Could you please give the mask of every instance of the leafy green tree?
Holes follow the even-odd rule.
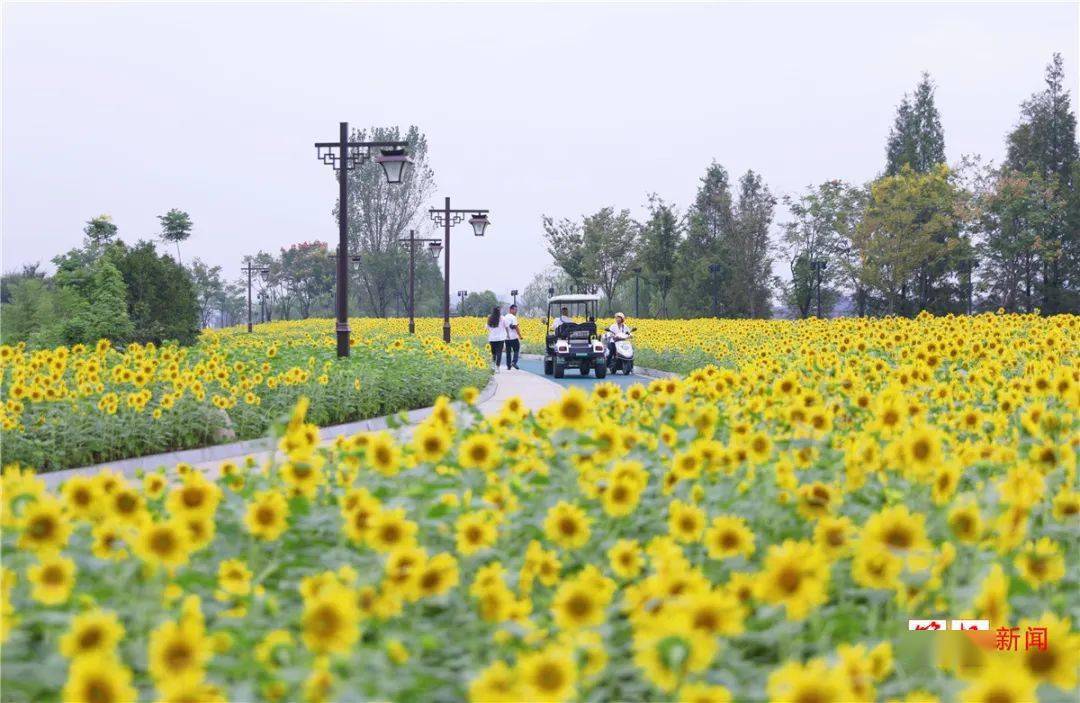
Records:
[[[40,269],[40,263],[36,262],[31,264],[25,264],[17,271],[11,271],[3,274],[0,278],[0,303],[11,303],[11,287],[20,282],[27,279],[37,279],[41,281],[45,280],[46,276],[45,272]]]
[[[43,279],[36,277],[19,277],[9,284],[8,299],[2,306],[3,323],[0,327],[0,337],[3,343],[12,344],[21,341],[29,341],[36,334],[53,327],[57,323],[51,292]]]
[[[844,281],[846,272],[846,253],[851,234],[861,215],[861,198],[858,190],[837,179],[809,189],[799,197],[785,196],[784,201],[792,219],[783,225],[783,241],[792,275],[791,283],[787,291],[788,302],[804,318],[810,314],[816,291],[816,276],[820,274],[820,284],[824,314],[828,314],[839,293],[833,286]],[[825,268],[817,272],[811,264],[815,261],[825,262]]]
[[[83,231],[87,239],[92,245],[101,246],[111,243],[117,235],[118,228],[112,221],[110,216],[106,214],[102,214],[88,221]]]
[[[702,179],[693,204],[688,212],[685,238],[679,243],[678,266],[679,274],[674,291],[675,304],[680,313],[693,317],[712,315],[713,287],[730,277],[726,252],[735,238],[735,217],[728,173],[722,166],[714,161],[710,165]],[[724,313],[732,306],[722,289],[716,292],[720,315]],[[710,270],[710,266],[720,266],[721,270],[715,275]]]
[[[739,194],[734,213],[735,217],[734,240],[725,243],[723,250],[727,292],[725,298],[729,303],[728,314],[737,317],[766,318],[771,315],[772,260],[771,255],[772,245],[769,232],[773,217],[776,200],[760,176],[749,169],[739,181]]]
[[[199,321],[202,328],[208,328],[216,313],[216,305],[224,284],[221,275],[221,266],[209,266],[198,258],[194,258],[188,269],[192,282],[193,290],[199,311]]]
[[[335,271],[336,259],[330,255],[328,246],[325,242],[315,241],[296,244],[281,251],[281,274],[286,282],[287,289],[298,305],[301,317],[305,319],[309,317],[314,306],[333,295],[335,282]]]
[[[1075,177],[1080,156],[1076,135],[1076,117],[1072,110],[1069,92],[1065,87],[1063,61],[1060,54],[1054,54],[1045,76],[1046,88],[1021,104],[1021,121],[1007,137],[1007,168],[1037,177],[1052,188],[1053,210],[1061,210],[1061,216],[1047,219],[1040,234],[1041,259],[1040,308],[1047,314],[1080,309],[1080,239],[1080,214],[1067,206],[1079,185]]]
[[[547,245],[547,250],[558,267],[565,273],[574,289],[579,289],[589,283],[589,276],[587,260],[587,249],[582,225],[577,222],[564,218],[556,222],[553,218],[545,215],[541,220]]]
[[[677,275],[678,251],[682,227],[674,208],[668,205],[658,196],[654,194],[649,198],[650,217],[643,229],[640,255],[639,259],[648,273],[648,277],[659,298],[659,313],[661,317],[668,315],[668,298]]]
[[[109,258],[114,259],[126,288],[126,309],[134,328],[129,338],[140,343],[152,342],[159,344],[166,340],[175,340],[182,344],[194,344],[200,329],[200,314],[195,289],[188,271],[168,255],[158,255],[153,242],[140,240],[135,246],[117,245]]]
[[[1007,154],[1005,166],[1013,170],[1025,172],[1036,172],[1046,180],[1056,180],[1061,186],[1067,186],[1071,180],[1071,170],[1079,157],[1076,133],[1076,117],[1071,108],[1069,91],[1065,88],[1063,60],[1060,53],[1055,53],[1051,62],[1047,67],[1045,78],[1046,88],[1022,103],[1020,123],[1007,136]]]
[[[485,317],[491,313],[493,307],[501,305],[498,297],[493,291],[487,290],[479,292],[471,292],[465,297],[463,308],[463,314],[470,316],[481,316]]]
[[[854,235],[854,244],[862,263],[862,279],[869,292],[881,296],[887,313],[909,315],[925,309],[935,312],[947,312],[951,309],[942,280],[951,271],[956,271],[955,255],[960,247],[957,202],[959,195],[946,166],[940,164],[929,173],[920,174],[905,165],[897,175],[883,177],[871,185],[866,213]]]
[[[945,163],[944,136],[939,114],[934,101],[935,87],[928,73],[924,72],[913,96],[904,95],[898,108],[896,117],[887,142],[887,163],[885,173],[888,177],[897,175],[905,164],[917,173],[928,173],[935,165]]]
[[[1064,217],[1065,203],[1056,195],[1056,183],[1047,181],[1036,171],[1026,173],[1005,169],[996,172],[988,192],[981,194],[979,213],[984,236],[980,251],[980,272],[981,286],[986,293],[985,305],[990,308],[1002,307],[1009,312],[1031,312],[1042,305],[1046,297],[1043,287],[1048,283],[1043,276],[1049,269],[1048,264],[1062,255],[1059,243],[1045,236],[1056,229]]]
[[[101,257],[93,264],[92,283],[92,295],[78,313],[64,323],[62,335],[66,343],[91,343],[99,339],[106,338],[119,345],[125,344],[134,337],[135,328],[128,314],[127,295],[128,291],[121,273],[108,257]]]
[[[634,265],[635,253],[640,227],[633,221],[628,210],[624,209],[616,213],[613,207],[605,207],[594,214],[584,218],[582,225],[585,265],[590,277],[604,293],[609,314],[613,313],[612,300],[620,283]]]
[[[356,279],[359,311],[385,318],[393,306],[402,300],[403,280],[407,286],[407,253],[398,241],[407,235],[409,229],[420,224],[428,216],[422,212],[434,190],[434,173],[429,164],[426,136],[415,126],[411,126],[404,132],[396,126],[353,131],[352,140],[406,141],[413,164],[405,173],[401,184],[387,184],[381,165],[372,160],[366,161],[349,174],[349,228],[350,255],[361,256],[359,267],[350,274]],[[333,212],[336,223],[338,209],[336,203]]]
[[[191,237],[193,224],[187,212],[172,208],[164,215],[158,216],[161,226],[160,238],[165,242],[172,242],[176,244],[177,252],[177,261],[181,264],[179,243]]]
[[[568,292],[574,286],[571,280],[561,269],[552,267],[536,274],[526,286],[519,300],[521,315],[540,317],[546,314],[549,296],[549,290],[554,289],[556,295]]]

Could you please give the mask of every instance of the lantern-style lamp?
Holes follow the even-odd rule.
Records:
[[[388,183],[391,184],[400,184],[407,168],[413,161],[407,156],[404,148],[397,148],[393,149],[382,149],[380,156],[376,157],[375,161],[381,165],[383,169]]]
[[[485,230],[490,223],[486,214],[482,213],[475,213],[469,220],[470,225],[472,225],[475,236],[480,237],[484,236]]]

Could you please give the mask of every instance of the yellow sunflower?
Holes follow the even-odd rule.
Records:
[[[72,661],[65,684],[61,693],[61,700],[65,703],[129,703],[138,700],[138,691],[131,685],[132,672],[110,653],[81,656]]]

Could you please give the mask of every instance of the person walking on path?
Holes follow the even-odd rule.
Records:
[[[506,320],[502,315],[499,307],[495,306],[487,321],[488,335],[488,341],[491,348],[492,358],[494,362],[495,371],[498,371],[501,364],[502,355],[505,342],[507,338],[507,333]]]
[[[517,304],[512,304],[508,310],[508,314],[504,316],[507,328],[507,339],[505,345],[507,369],[518,369],[518,361],[520,350],[520,340],[521,342],[520,330],[517,317]]]

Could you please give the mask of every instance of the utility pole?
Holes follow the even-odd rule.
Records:
[[[252,298],[251,294],[252,278],[253,273],[257,273],[264,276],[269,273],[269,268],[265,267],[258,267],[253,264],[253,258],[248,256],[248,262],[246,266],[242,268],[242,272],[247,273],[247,333],[253,332],[252,315]]]

